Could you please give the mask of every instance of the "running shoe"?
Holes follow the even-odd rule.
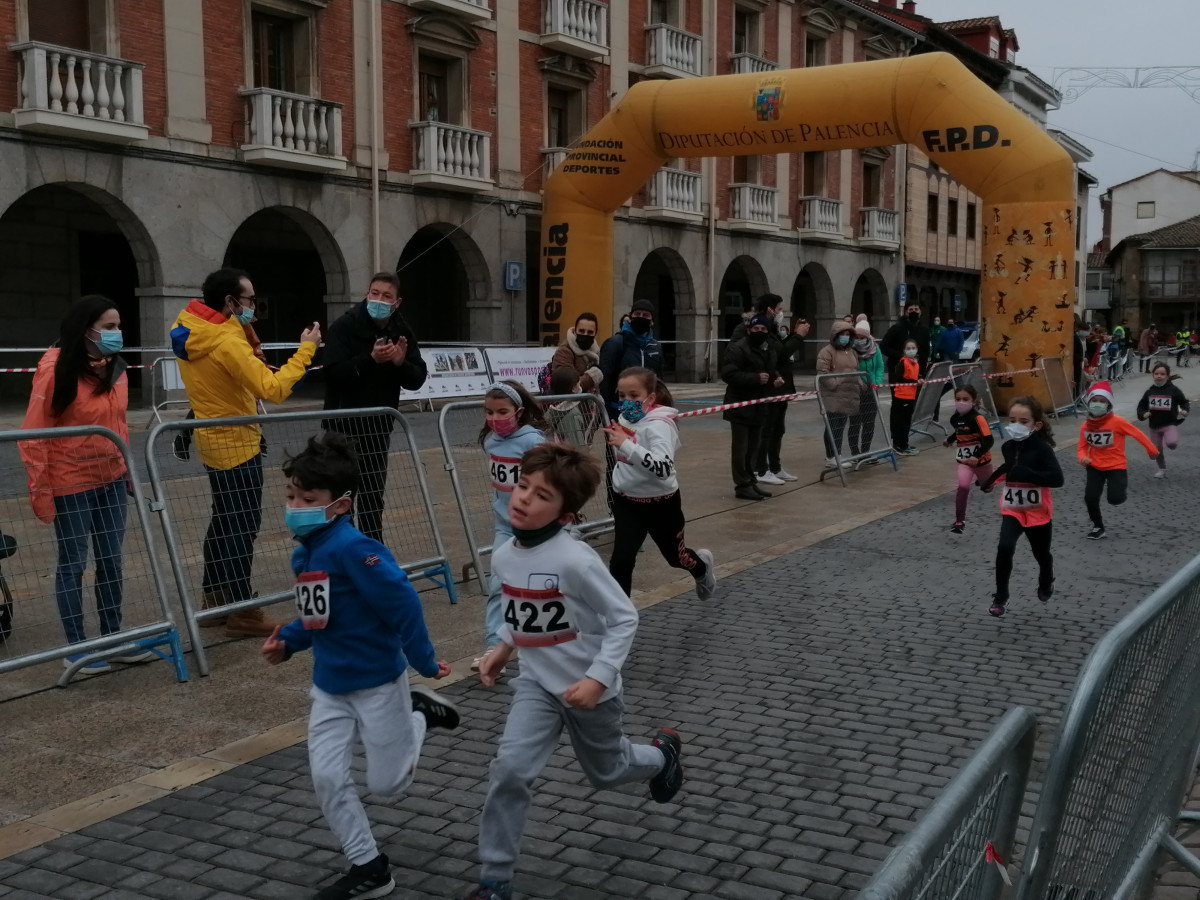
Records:
[[[111,667],[108,661],[104,659],[95,659],[86,664],[76,671],[75,675],[78,677],[86,677],[105,673],[111,671]],[[77,654],[63,658],[62,663],[64,669],[69,669],[77,662],[84,657],[84,654]]]
[[[896,452],[907,456],[916,455],[920,452],[916,448],[910,447],[906,447],[908,448],[901,449]]]
[[[961,520],[954,523],[951,529],[952,533],[957,534],[962,534],[964,531],[965,523]]]
[[[1052,597],[1053,593],[1053,579],[1048,587],[1043,588],[1039,586],[1037,596],[1040,601],[1045,602]]]
[[[764,490],[752,484],[748,489],[759,495],[760,498],[764,499],[772,497],[772,493]]]
[[[413,711],[425,715],[428,728],[436,728],[453,729],[459,727],[460,717],[457,707],[438,694],[423,685],[412,685],[410,691]]]
[[[768,471],[764,473],[756,475],[756,482],[762,484],[777,485],[781,485],[785,483],[784,480],[772,472]]]
[[[1160,469],[1154,473],[1152,477],[1156,479],[1163,479],[1166,475],[1166,470]]]
[[[659,803],[669,803],[678,792],[683,782],[683,770],[680,762],[681,750],[681,741],[677,733],[671,729],[660,729],[651,745],[662,751],[665,758],[663,769],[648,782],[652,799]]]
[[[1098,540],[1104,538],[1106,534],[1106,529],[1102,526],[1095,527],[1088,533],[1087,538],[1093,540]]]
[[[798,477],[791,474],[781,468],[773,473],[776,478],[780,479],[781,482],[795,482],[799,480]]]
[[[700,600],[710,600],[714,596],[716,585],[715,564],[711,551],[706,549],[697,550],[697,555],[702,559],[706,566],[705,576],[696,580],[696,590]]]
[[[134,664],[146,662],[159,658],[157,654],[150,650],[146,649],[133,649],[121,655],[109,657],[109,661],[127,664]]]
[[[1006,604],[993,601],[993,602],[989,609],[989,613],[991,616],[999,618],[1004,616],[1006,612]]]
[[[386,896],[394,890],[395,883],[391,876],[388,858],[381,854],[370,862],[362,865],[352,865],[348,873],[329,886],[319,891],[313,900],[369,900]]]
[[[510,882],[485,882],[480,884],[467,895],[463,900],[511,900],[512,895]]]

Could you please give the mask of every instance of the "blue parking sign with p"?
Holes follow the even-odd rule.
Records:
[[[504,262],[505,284],[505,289],[511,291],[519,291],[524,290],[525,282],[524,263],[520,261],[510,260]]]

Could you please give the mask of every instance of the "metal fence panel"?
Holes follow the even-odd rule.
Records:
[[[983,413],[990,426],[995,430],[1000,421],[1000,417],[991,391],[989,379],[985,377],[983,366],[978,363],[952,365],[951,373],[955,390],[967,383],[975,388],[979,398],[978,407]]]
[[[1060,357],[1042,357],[1038,363],[1046,382],[1052,409],[1047,411],[1057,418],[1068,413],[1077,417],[1078,411],[1075,394],[1072,388],[1071,382],[1067,375],[1063,361]]]
[[[483,399],[451,403],[441,409],[438,427],[447,470],[450,475],[471,558],[469,565],[481,580],[487,570],[482,559],[491,553],[494,530],[492,503],[494,493],[487,460],[480,443],[480,431],[484,422]],[[561,440],[593,454],[607,471],[608,457],[606,440],[600,430],[609,425],[609,419],[603,402],[595,393],[539,396],[551,427],[548,438]],[[587,538],[611,531],[613,521],[609,494],[610,482],[606,474],[605,483],[584,508],[580,530]]]
[[[919,389],[914,410],[910,433],[920,434],[936,441],[941,440],[927,429],[931,426],[940,429],[943,437],[951,433],[948,427],[934,420],[934,414],[939,410],[941,399],[945,392],[947,382],[941,382],[940,379],[952,379],[953,369],[958,363],[948,360],[935,363],[925,373],[926,382]]]
[[[1198,556],[1133,610],[1096,645],[1081,672],[1047,770],[1028,845],[1021,900],[1040,898],[1112,898],[1132,896],[1147,885],[1157,847],[1170,833],[1191,778],[1200,728],[1200,560]]]
[[[819,477],[820,482],[836,472],[843,486],[847,485],[845,474],[847,468],[856,469],[889,459],[894,469],[898,469],[896,457],[887,423],[883,419],[876,389],[872,386],[866,373],[860,371],[844,373],[828,373],[815,376],[815,381],[818,403],[824,426],[827,458],[833,462],[833,468],[826,466]],[[850,454],[842,453],[843,439],[847,444]],[[883,445],[877,449],[870,449],[879,439]]]
[[[1004,863],[1009,861],[1036,739],[1036,716],[1025,707],[1011,708],[933,804],[921,816],[913,830],[888,857],[860,895],[860,900],[951,900],[955,898],[995,900],[1003,889],[1003,880],[998,868],[987,860],[986,849],[990,845]]]
[[[179,634],[175,625],[132,454],[120,436],[104,427],[81,426],[0,432],[0,506],[3,510],[0,543],[0,674],[81,654],[85,657],[54,675],[64,685],[82,666],[98,657],[126,656],[147,650],[173,664],[178,681],[188,680]],[[27,479],[35,477],[59,494],[45,513],[53,517],[53,524],[42,524],[31,508]],[[70,461],[54,462],[46,454],[54,441],[85,440],[72,448]],[[109,481],[117,459],[123,459],[126,474]],[[21,459],[22,446],[28,455],[28,468]]]
[[[255,416],[167,422],[154,427],[147,439],[147,466],[170,557],[201,673],[208,674],[207,656],[198,630],[200,621],[292,598],[294,578],[289,562],[295,543],[284,521],[285,480],[279,468],[287,457],[303,450],[309,438],[321,432],[327,421],[338,430],[353,430],[352,424],[384,420],[395,430],[381,438],[377,430],[358,438],[361,471],[368,477],[366,455],[375,455],[377,472],[384,479],[377,537],[390,549],[411,580],[428,579],[447,591],[452,604],[457,599],[425,472],[426,463],[407,419],[392,408],[370,408],[357,410],[289,412]],[[262,437],[261,523],[255,533],[247,518],[228,517],[234,542],[248,538],[252,546],[249,572],[241,572],[254,592],[219,559],[222,544],[213,544],[209,556],[209,594],[224,590],[232,603],[203,610],[205,578],[205,546],[216,502],[225,510],[239,503],[237,485],[216,483],[219,496],[214,498],[212,477],[201,459],[201,444],[207,453],[220,454],[242,449],[255,428]],[[363,530],[366,499],[362,481],[356,501],[356,522]],[[184,450],[181,440],[191,438]]]

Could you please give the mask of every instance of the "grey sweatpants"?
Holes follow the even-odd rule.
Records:
[[[370,825],[351,774],[351,761],[356,737],[361,738],[366,755],[366,785],[371,794],[389,797],[397,796],[412,783],[427,727],[425,716],[413,711],[407,674],[393,681],[373,688],[338,695],[330,694],[314,686],[309,693],[313,703],[310,715],[308,741],[311,774],[315,792],[327,824],[342,845],[345,855],[354,866],[367,863],[379,855]]]
[[[573,709],[528,676],[522,675],[513,682],[514,695],[497,754],[490,767],[489,786],[481,818],[479,851],[482,881],[511,881],[527,813],[532,797],[531,784],[544,768],[556,747],[565,724],[581,768],[595,787],[603,788],[650,779],[661,771],[666,761],[661,751],[650,744],[633,744],[622,734],[623,703],[619,695],[598,705],[594,710]]]

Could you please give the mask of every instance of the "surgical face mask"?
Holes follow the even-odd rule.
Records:
[[[1110,408],[1108,403],[1104,401],[1092,401],[1088,403],[1088,411],[1090,416],[1095,417],[1100,417],[1108,413]]]
[[[971,411],[974,405],[971,401],[955,401],[954,405],[956,413],[964,415]]]
[[[835,345],[842,348],[849,346],[851,342],[850,336],[846,334],[839,334],[834,341]]]
[[[941,325],[941,323],[940,319],[935,318],[933,322],[935,326]]]
[[[1033,429],[1021,423],[1009,423],[1003,427],[1007,436],[1010,440],[1021,441],[1026,439],[1033,433]]]
[[[646,413],[643,408],[641,400],[623,399],[620,405],[620,415],[632,424],[639,422],[645,417]]]
[[[782,325],[784,321],[784,315],[782,309],[774,314],[774,320],[777,325]]]
[[[913,359],[918,356],[918,350],[914,348],[909,349],[905,349],[904,353],[907,358]]]
[[[1163,375],[1157,375],[1153,377],[1153,381],[1156,386],[1162,386],[1166,384],[1167,380],[1167,376]]]
[[[389,319],[394,309],[391,303],[384,301],[367,299],[366,306],[368,314],[373,320],[382,321]]]
[[[489,420],[488,424],[491,430],[497,435],[501,437],[506,437],[514,433],[519,427],[519,414],[512,414],[514,415],[502,418],[494,418]]]
[[[593,335],[579,335],[577,334],[575,338],[577,344],[580,349],[585,351],[591,348],[595,339]]]
[[[123,336],[121,330],[103,330],[91,329],[98,337],[91,341],[103,356],[111,356],[121,351],[123,347]]]
[[[644,317],[632,317],[630,321],[630,326],[633,332],[638,335],[644,335],[648,334],[652,326],[652,319]]]
[[[250,325],[255,318],[256,312],[255,308],[246,308],[239,305],[238,310],[233,316],[242,326]]]
[[[284,513],[285,523],[294,535],[301,537],[308,535],[327,524],[327,512],[330,507],[350,495],[349,491],[326,506],[300,507],[286,506]]]
[[[858,338],[853,341],[854,348],[861,350],[865,350],[870,345],[870,338]]]

